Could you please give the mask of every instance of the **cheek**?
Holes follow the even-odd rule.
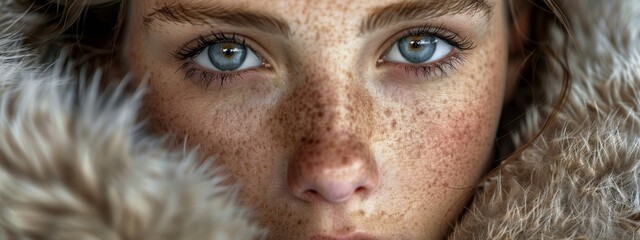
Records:
[[[399,104],[381,104],[377,110],[380,114],[381,123],[375,127],[381,133],[372,148],[380,163],[382,178],[381,192],[386,197],[391,198],[400,193],[412,195],[415,204],[408,204],[403,200],[394,207],[402,210],[407,207],[432,209],[426,215],[418,218],[432,219],[434,224],[439,223],[445,215],[449,220],[458,214],[450,209],[463,209],[467,194],[487,170],[494,144],[506,85],[506,57],[498,42],[493,46],[472,56],[456,75],[431,84],[425,94],[409,99],[401,99]]]
[[[202,157],[213,157],[215,165],[223,165],[227,176],[233,176],[228,180],[243,179],[252,179],[262,181],[256,177],[263,178],[265,174],[264,169],[272,169],[272,166],[265,166],[274,162],[263,160],[273,158],[268,152],[277,142],[272,139],[271,132],[266,120],[271,110],[267,107],[250,103],[243,102],[244,97],[231,94],[214,88],[206,90],[190,81],[184,79],[184,75],[172,67],[168,67],[157,58],[155,53],[150,51],[154,49],[146,46],[139,38],[131,37],[128,42],[128,48],[138,50],[127,52],[129,67],[136,81],[143,82],[147,86],[141,111],[141,115],[147,123],[148,129],[159,134],[164,134],[168,133],[172,135],[170,144],[181,149],[185,146],[198,149]],[[247,95],[252,93],[247,91]]]
[[[387,128],[396,129],[383,135],[389,136],[389,140],[375,146],[385,146],[378,151],[381,156],[381,168],[395,178],[414,183],[420,183],[431,188],[451,187],[455,188],[472,186],[474,182],[484,171],[488,162],[494,141],[500,109],[495,102],[480,101],[475,100],[463,101],[464,106],[452,106],[448,104],[436,108],[433,104],[431,109],[418,107],[417,113],[414,109],[399,112],[408,112],[403,116],[391,117],[387,123]],[[411,186],[404,184],[397,184],[401,186]],[[446,103],[450,101],[442,101]]]

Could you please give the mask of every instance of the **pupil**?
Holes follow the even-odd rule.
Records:
[[[225,57],[230,58],[234,57],[232,56],[239,50],[234,46],[227,46],[229,45],[222,47],[222,53]]]
[[[413,49],[417,49],[421,48],[422,44],[423,44],[423,42],[419,40],[414,40],[410,42],[412,50]]]

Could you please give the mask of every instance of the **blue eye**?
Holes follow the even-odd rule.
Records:
[[[413,35],[411,36],[403,37],[394,44],[388,52],[385,60],[392,62],[396,62],[412,64],[417,64],[433,62],[441,59],[448,55],[453,49],[453,47],[445,41],[437,37],[429,35]]]
[[[242,44],[231,42],[219,42],[206,47],[203,51],[194,58],[194,61],[203,67],[215,71],[236,71],[261,66],[262,62],[252,50],[246,46]]]

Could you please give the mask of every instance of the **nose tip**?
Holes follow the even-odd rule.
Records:
[[[310,181],[306,182],[301,189],[303,191],[300,197],[304,199],[319,198],[323,199],[329,202],[335,203],[346,202],[354,195],[366,195],[377,187],[377,180],[369,177],[359,176],[355,174],[343,178],[328,176],[319,181],[314,182]]]
[[[301,154],[298,158],[293,160],[292,164],[289,166],[288,179],[289,188],[293,195],[300,199],[307,201],[312,201],[321,200],[333,203],[339,203],[347,201],[355,196],[363,197],[370,194],[377,189],[380,181],[377,166],[368,154],[364,154],[359,148],[350,148],[348,151],[344,149],[337,151],[331,151],[331,149],[326,149],[320,152],[314,151],[316,154]]]

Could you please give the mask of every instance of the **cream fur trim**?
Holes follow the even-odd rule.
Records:
[[[571,38],[557,27],[551,28],[554,53],[567,52],[569,69],[572,75],[571,94],[554,127],[545,133],[518,160],[505,164],[499,174],[485,183],[463,220],[456,228],[452,238],[460,239],[632,239],[640,237],[637,232],[640,227],[640,32],[640,2],[632,0],[604,1],[597,0],[559,1],[571,23]],[[535,107],[527,116],[521,131],[513,135],[517,141],[525,141],[531,138],[541,125],[545,115],[551,110],[548,102]],[[540,93],[553,100],[561,90],[562,74],[557,64],[552,64],[543,77],[543,88]]]
[[[0,95],[0,239],[220,239],[258,239],[266,234],[250,221],[247,211],[235,205],[233,189],[220,186],[224,178],[207,164],[198,165],[194,151],[173,151],[162,148],[162,141],[146,135],[136,123],[136,116],[142,92],[138,91],[131,96],[122,92],[123,85],[112,88],[105,93],[99,93],[97,79],[78,78],[65,73],[62,62],[45,69],[32,63],[34,58],[21,49],[14,31],[7,32],[10,23],[5,22],[0,28]],[[77,82],[93,82],[84,87]]]

